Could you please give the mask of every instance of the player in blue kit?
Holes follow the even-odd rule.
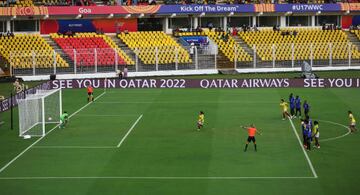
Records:
[[[309,116],[310,106],[305,99],[303,106],[304,110],[304,113],[305,117]]]
[[[313,127],[313,123],[312,119],[308,116],[306,116],[305,121],[307,121],[307,126],[308,124],[311,130]]]
[[[311,126],[309,125],[309,121],[305,120],[304,122],[305,124],[305,128],[304,132],[306,139],[306,143],[305,148],[310,151],[311,149],[312,133]]]
[[[292,93],[291,93],[289,97],[290,111],[291,117],[294,117],[295,113],[295,100]]]
[[[301,100],[299,96],[296,96],[295,101],[295,117],[299,116],[300,118],[301,116]]]

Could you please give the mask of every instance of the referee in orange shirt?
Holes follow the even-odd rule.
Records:
[[[245,153],[247,151],[248,145],[251,142],[255,143],[254,144],[255,151],[257,151],[257,147],[256,143],[255,136],[256,133],[260,135],[261,135],[261,132],[258,130],[256,128],[254,124],[251,124],[249,127],[243,126],[240,127],[248,131],[248,137],[244,150]]]
[[[87,89],[88,99],[87,97],[88,102],[93,101],[93,88],[91,84],[90,83],[87,87]]]

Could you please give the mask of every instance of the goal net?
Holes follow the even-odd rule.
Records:
[[[58,124],[60,123],[60,116],[62,112],[62,100],[61,89],[56,89],[52,90],[39,90],[34,94],[30,94],[24,99],[18,99],[19,121],[19,134],[21,137],[26,135],[35,136],[44,136],[46,132],[46,125],[51,123]]]

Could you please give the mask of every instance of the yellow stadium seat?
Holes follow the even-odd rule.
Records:
[[[49,68],[53,67],[54,57],[54,51],[51,47],[42,37],[38,35],[24,34],[18,34],[11,37],[1,37],[0,42],[0,54],[9,62],[12,67],[17,68],[31,68],[34,66],[38,68]],[[67,67],[69,66],[61,57],[57,58],[57,67]]]
[[[171,36],[167,35],[163,32],[159,31],[143,31],[137,32],[122,33],[117,36],[132,50],[138,55],[140,60],[145,64],[154,64],[158,61],[159,64],[167,64],[175,62],[176,57],[175,52],[176,50],[178,54],[178,59],[181,56],[188,56],[189,59],[189,53],[174,40]],[[190,61],[188,60],[183,63],[190,63]],[[156,55],[158,58],[156,61]]]
[[[351,53],[356,57],[360,55],[357,47],[352,45],[348,39],[346,33],[340,30],[324,31],[317,28],[305,28],[295,29],[285,28],[280,31],[274,31],[270,29],[252,32],[239,32],[240,38],[251,47],[256,44],[256,53],[262,60],[267,61],[273,60],[273,50],[275,50],[275,60],[292,60],[293,54],[295,60],[304,60],[309,59],[312,53],[314,59],[319,60],[328,60],[330,57],[330,52],[332,52],[332,59],[348,59],[348,50],[350,45]],[[283,31],[296,32],[298,34],[283,35]]]

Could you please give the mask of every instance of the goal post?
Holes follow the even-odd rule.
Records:
[[[61,89],[55,89],[51,90],[39,90],[34,94],[27,95],[25,99],[18,99],[19,121],[19,136],[23,137],[26,135],[43,137],[46,133],[46,125],[51,123],[56,124],[60,124],[60,116],[62,113],[62,96]]]

